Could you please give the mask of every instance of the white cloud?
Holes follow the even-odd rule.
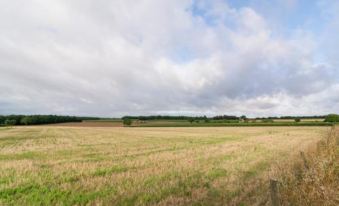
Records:
[[[203,11],[193,11],[192,1],[173,0],[169,1],[143,0],[138,1],[126,0],[47,1],[37,0],[29,2],[22,0],[0,2],[0,113],[47,113],[113,116],[132,114],[168,113],[173,114],[214,114],[225,113],[254,115],[309,114],[324,112],[337,112],[330,102],[339,98],[332,92],[337,91],[338,79],[331,61],[318,63],[316,59],[318,52],[314,37],[306,31],[298,30],[291,38],[273,36],[272,29],[266,19],[250,7],[236,9],[231,7],[223,1],[200,1],[194,6]],[[318,95],[327,100],[321,101],[315,100]]]

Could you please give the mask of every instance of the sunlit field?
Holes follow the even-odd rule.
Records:
[[[326,136],[330,127],[217,127],[194,128],[190,127],[176,128],[134,128],[112,127],[101,128],[81,127],[62,127],[36,126],[28,127],[0,128],[0,205],[154,205],[231,205],[246,204],[256,202],[265,204],[268,200],[263,194],[267,194],[267,184],[271,167],[289,159]]]

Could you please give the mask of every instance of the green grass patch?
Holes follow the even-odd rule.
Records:
[[[27,159],[32,160],[38,160],[47,158],[46,155],[40,152],[33,152],[29,151],[31,152],[27,152],[15,154],[0,154],[0,161],[9,160],[23,160]]]
[[[112,188],[102,191],[87,192],[81,191],[73,191],[63,190],[53,185],[43,185],[31,183],[31,184],[20,185],[16,187],[4,189],[0,190],[0,200],[7,205],[16,205],[19,203],[22,205],[65,205],[69,206],[74,205],[85,205],[90,202],[100,197],[103,197],[109,194],[117,192]]]
[[[226,169],[222,168],[215,168],[213,169],[207,173],[207,177],[212,180],[214,180],[220,177],[224,177],[228,175],[228,173]]]
[[[7,169],[2,171],[2,174],[0,174],[0,186],[5,186],[3,185],[9,184],[15,181],[15,172],[17,172],[13,169]]]
[[[102,119],[98,120],[84,120],[81,122],[111,122],[115,123],[122,122],[122,120],[118,119]]]
[[[113,166],[113,167],[97,169],[93,174],[93,176],[104,176],[111,175],[115,173],[121,173],[126,172],[130,169],[128,167],[120,166]]]

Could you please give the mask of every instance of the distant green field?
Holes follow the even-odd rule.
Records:
[[[274,122],[270,123],[258,122],[253,123],[253,122],[246,123],[242,122],[238,123],[232,123],[214,122],[210,122],[208,123],[200,121],[199,123],[195,122],[191,123],[187,121],[146,121],[148,122],[140,123],[134,122],[132,126],[137,127],[234,127],[239,126],[243,127],[264,126],[329,126],[333,125],[332,123],[322,122]]]
[[[83,120],[83,122],[122,122],[122,120],[120,119],[101,119],[97,120]]]

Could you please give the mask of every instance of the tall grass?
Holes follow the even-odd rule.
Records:
[[[288,160],[294,163],[284,164],[284,167],[278,167],[275,171],[275,176],[279,181],[279,189],[278,193],[280,205],[312,205],[316,206],[323,205],[339,205],[339,168],[338,164],[339,160],[339,128],[333,126],[327,137],[320,141],[318,144],[304,152],[300,152],[300,155],[294,160]]]

